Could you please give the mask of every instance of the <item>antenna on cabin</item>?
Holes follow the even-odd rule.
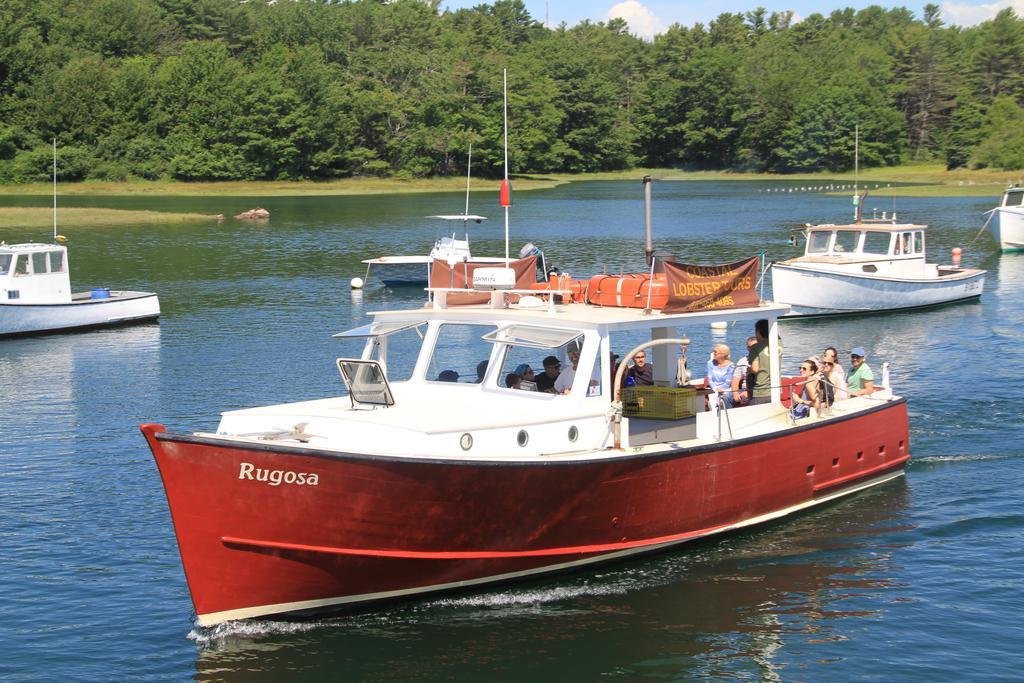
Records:
[[[511,189],[508,174],[508,127],[507,104],[507,67],[503,71],[503,110],[504,132],[504,178],[501,185],[500,196],[500,205],[505,209],[505,264],[506,268],[510,267],[509,248],[509,209],[511,205],[510,193]]]

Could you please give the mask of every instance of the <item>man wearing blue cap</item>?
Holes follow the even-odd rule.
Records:
[[[866,355],[866,350],[862,347],[854,347],[851,351],[851,369],[847,377],[848,391],[849,396],[863,396],[872,394],[874,390],[873,375],[872,370],[865,361]]]

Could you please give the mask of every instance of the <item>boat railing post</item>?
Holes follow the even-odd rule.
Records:
[[[770,361],[769,365],[770,393],[770,399],[772,403],[781,403],[781,354],[779,353],[778,318],[771,318],[769,326],[769,355]]]

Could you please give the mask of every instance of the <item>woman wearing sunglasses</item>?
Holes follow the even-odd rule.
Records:
[[[791,394],[792,411],[793,417],[797,419],[809,416],[811,407],[818,408],[820,396],[818,374],[819,369],[815,361],[810,358],[801,363],[800,370],[801,380],[795,385],[800,387],[799,391]]]

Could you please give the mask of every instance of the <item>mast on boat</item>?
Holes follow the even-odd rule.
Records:
[[[507,105],[507,67],[503,71],[503,110],[504,132],[504,178],[501,185],[500,194],[500,204],[504,209],[505,235],[505,268],[510,267],[509,248],[509,209],[511,204],[510,193],[510,184],[508,176],[508,128]]]
[[[56,189],[57,175],[56,139],[57,138],[53,138],[53,172],[52,176],[53,192],[53,239],[55,243],[58,237],[57,232],[57,193]]]

